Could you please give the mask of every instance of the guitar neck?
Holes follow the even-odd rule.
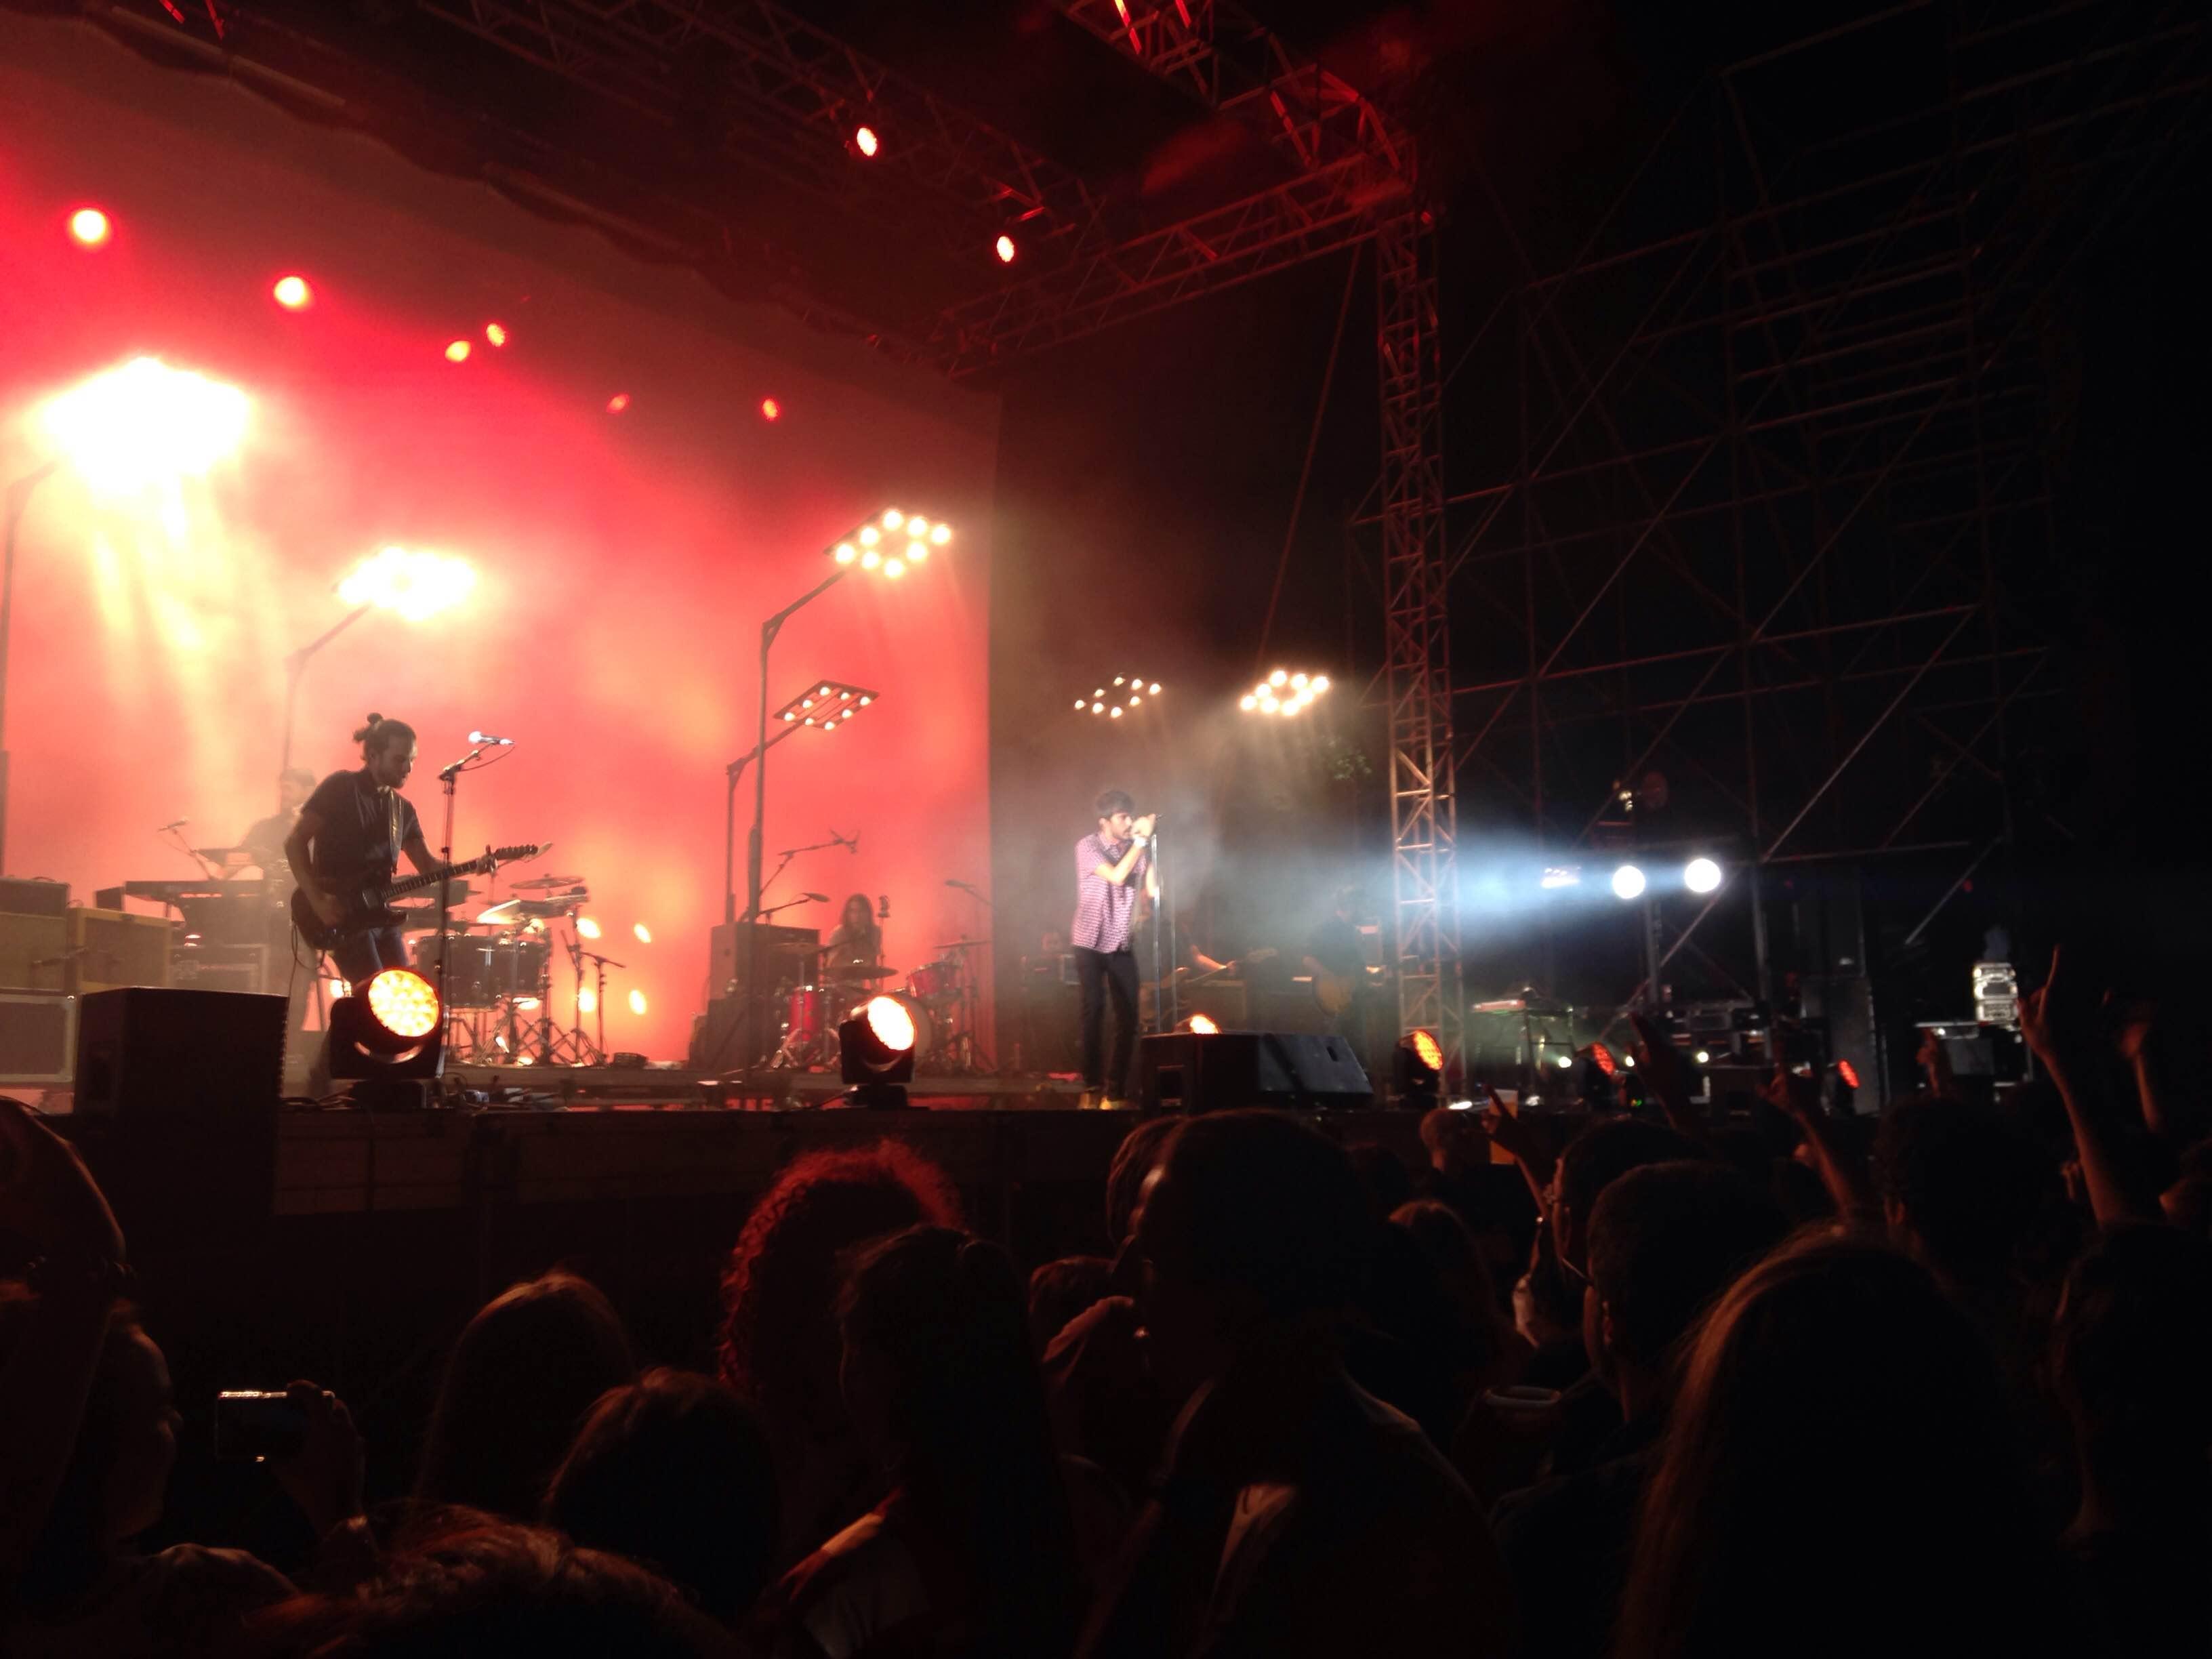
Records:
[[[477,867],[476,860],[466,863],[441,866],[433,871],[386,884],[380,890],[386,900],[409,894],[441,883],[449,878],[471,873]]]

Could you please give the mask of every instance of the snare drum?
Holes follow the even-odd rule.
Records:
[[[911,997],[933,1002],[957,995],[960,988],[960,962],[957,957],[948,957],[917,968],[908,976],[907,991]]]
[[[550,947],[544,939],[457,934],[451,936],[452,962],[442,987],[442,1000],[448,1007],[489,1008],[502,997],[536,996],[540,993]],[[416,938],[411,947],[416,971],[437,984],[438,934],[432,933]]]

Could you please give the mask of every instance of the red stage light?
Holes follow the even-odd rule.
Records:
[[[507,332],[502,325],[495,320],[486,324],[483,332],[486,341],[495,348],[503,347],[507,340]]]
[[[857,127],[854,134],[854,146],[862,156],[872,158],[877,155],[879,147],[878,137],[873,129],[866,125]]]
[[[630,404],[629,395],[624,392],[616,394],[610,398],[606,405],[606,412],[611,415],[619,415],[628,409]]]
[[[1847,1087],[1856,1091],[1861,1085],[1859,1074],[1852,1063],[1846,1060],[1837,1061],[1837,1067],[1840,1079]]]
[[[763,398],[759,406],[762,417],[768,422],[773,422],[780,419],[781,411],[780,404],[776,399],[771,397]]]
[[[289,310],[303,310],[311,304],[313,297],[312,289],[305,279],[296,275],[288,275],[278,279],[272,288],[272,296],[280,306]]]
[[[1012,264],[1017,256],[1018,249],[1013,239],[1009,235],[1002,234],[996,239],[994,247],[998,258],[1004,264]]]
[[[105,244],[112,235],[112,225],[108,216],[100,209],[88,207],[77,210],[71,214],[68,222],[70,233],[73,239],[84,246],[95,247]]]
[[[456,339],[450,343],[445,349],[444,355],[449,362],[459,363],[466,361],[471,353],[471,344],[467,339]]]

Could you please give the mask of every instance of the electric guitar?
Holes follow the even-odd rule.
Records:
[[[405,918],[390,906],[393,899],[434,886],[449,878],[475,873],[488,874],[502,864],[536,856],[542,849],[538,845],[517,845],[487,850],[480,858],[437,867],[430,872],[380,884],[369,884],[337,895],[344,913],[337,925],[326,925],[315,911],[304,890],[295,888],[289,902],[294,927],[301,940],[316,951],[327,951],[349,938],[382,928],[398,926]]]

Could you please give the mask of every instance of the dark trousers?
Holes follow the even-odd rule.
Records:
[[[1128,1085],[1138,1020],[1139,977],[1133,953],[1127,948],[1107,954],[1079,946],[1074,948],[1080,993],[1082,1070],[1086,1087],[1103,1090],[1110,1098],[1125,1098]],[[1102,1066],[1104,1006],[1110,994],[1115,1022],[1110,1068]]]

